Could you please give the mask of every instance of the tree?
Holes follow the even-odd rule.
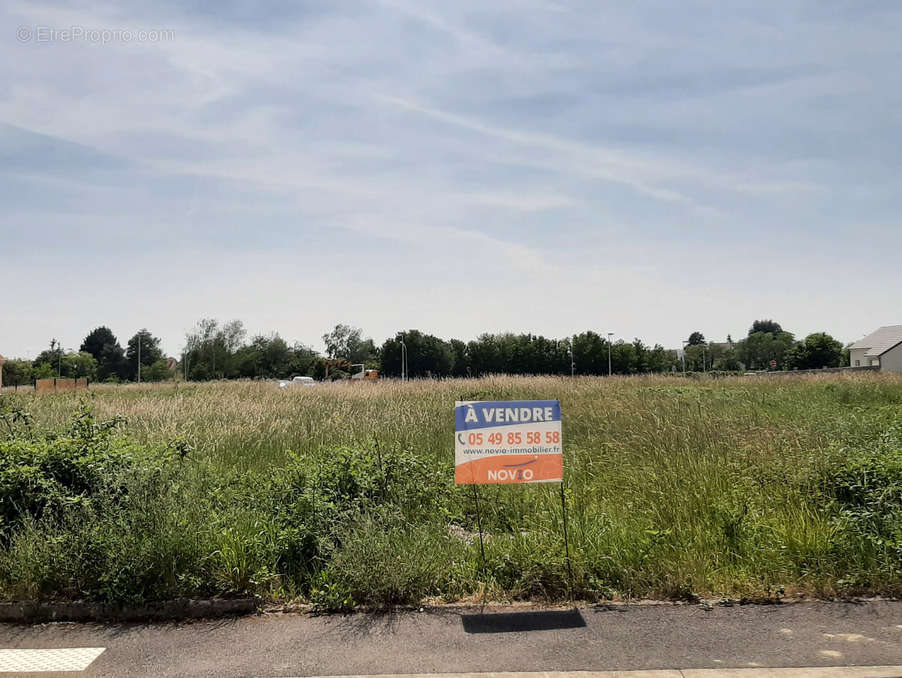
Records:
[[[736,344],[736,357],[750,369],[771,369],[771,361],[776,361],[776,369],[784,369],[786,365],[785,356],[795,343],[792,333],[782,331],[775,334],[764,332],[755,332]]]
[[[754,321],[748,333],[749,336],[755,333],[761,332],[776,335],[783,331],[780,324],[770,319],[763,319]]]
[[[736,347],[733,343],[729,334],[725,344],[709,343],[710,355],[709,362],[713,370],[736,371],[741,369],[741,364],[737,355]]]
[[[30,384],[33,378],[33,368],[32,361],[20,359],[10,359],[5,362],[2,367],[2,384],[9,386],[17,386]]]
[[[481,335],[475,340],[469,342],[467,346],[467,353],[472,375],[479,376],[502,373],[504,369],[502,362],[501,355],[495,335],[487,333]]]
[[[443,377],[451,375],[454,362],[454,354],[451,344],[437,337],[414,330],[396,333],[395,337],[386,340],[380,349],[380,371],[386,376],[401,376],[401,341],[403,340],[407,354],[407,368],[409,377]]]
[[[246,334],[243,324],[240,320],[233,320],[221,326],[216,319],[201,319],[192,331],[186,333],[186,342],[182,357],[188,378],[194,380],[204,380],[222,378],[232,378],[240,376],[236,359]]]
[[[127,364],[124,352],[117,339],[109,328],[102,326],[91,331],[85,338],[79,350],[90,354],[95,360],[97,364],[97,379],[101,381],[123,378],[127,375]]]
[[[86,378],[92,381],[96,380],[98,365],[96,360],[89,352],[80,352],[76,353],[68,353],[62,356],[62,372],[64,377],[79,378]]]
[[[164,359],[164,355],[160,345],[160,339],[152,335],[146,328],[141,328],[128,342],[125,355],[128,367],[127,374],[128,379],[136,379],[138,374],[138,348],[140,339],[140,361],[142,368],[142,379],[145,379],[144,369]]]
[[[34,363],[32,371],[32,377],[34,380],[52,378],[57,376],[57,369],[48,362],[43,362],[39,363]]]
[[[706,344],[696,344],[694,345],[688,345],[684,348],[686,369],[689,371],[704,371],[707,367]]]
[[[318,357],[316,352],[300,343],[291,346],[276,333],[269,336],[260,335],[254,336],[248,344],[239,348],[235,355],[234,362],[238,375],[247,378],[289,378],[295,376],[310,376],[314,360]]]
[[[698,331],[694,331],[689,335],[688,342],[688,346],[700,346],[705,344],[706,342],[704,335]]]
[[[464,377],[469,375],[470,371],[469,357],[467,351],[467,344],[460,340],[451,338],[450,343],[453,359],[452,376],[459,377]]]
[[[56,377],[69,378],[78,378],[85,377],[91,380],[96,380],[98,367],[97,362],[91,354],[85,351],[79,352],[65,352],[55,338],[51,343],[49,349],[41,352],[32,363],[31,378],[40,379]]]
[[[342,324],[338,324],[332,331],[322,336],[322,340],[326,346],[326,354],[328,358],[344,360],[354,363],[361,363],[374,366],[378,359],[376,348],[371,338],[363,339],[361,329]]]
[[[164,381],[173,377],[173,372],[169,370],[166,359],[161,359],[156,361],[150,365],[145,367],[143,359],[143,344],[142,347],[142,366],[141,377],[142,381],[151,382],[155,382]]]
[[[820,369],[826,367],[839,367],[842,362],[843,348],[842,344],[827,333],[821,332],[808,335],[804,340],[796,344],[787,355],[787,369]]]
[[[592,331],[586,331],[573,337],[572,345],[573,361],[575,365],[574,370],[576,374],[585,375],[606,375],[608,368],[608,342],[597,333]],[[614,356],[612,352],[612,366]]]
[[[34,368],[43,374],[47,374],[47,368],[42,366],[49,365],[53,376],[61,376],[61,363],[63,352],[61,345],[55,339],[51,339],[49,348],[43,351],[37,356],[33,362]],[[49,377],[39,377],[43,379]]]
[[[672,371],[677,365],[677,352],[672,350],[668,351],[661,344],[655,344],[647,353],[646,363],[648,372],[655,373],[660,373]]]
[[[99,363],[105,346],[109,345],[118,344],[118,340],[109,328],[104,325],[93,330],[86,336],[81,345],[80,350],[91,354]]]

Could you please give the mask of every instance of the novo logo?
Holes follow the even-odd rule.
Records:
[[[513,481],[529,481],[533,479],[534,473],[532,469],[527,468],[523,468],[538,461],[537,457],[529,461],[519,464],[506,465],[501,469],[492,470],[492,469],[487,470],[487,476],[488,480]]]

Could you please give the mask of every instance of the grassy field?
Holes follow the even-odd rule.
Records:
[[[562,599],[569,596],[558,486],[484,486],[479,489],[486,540],[486,572],[481,571],[472,488],[453,486],[454,400],[558,399],[562,401],[573,596],[590,600],[633,597],[767,597],[902,592],[902,377],[863,374],[806,377],[695,379],[672,377],[599,378],[507,377],[437,382],[342,384],[284,390],[269,382],[96,387],[87,395],[3,395],[0,453],[0,597],[141,601],[184,595],[258,595],[271,599],[310,601],[324,609],[433,600],[455,601],[485,594],[491,599]]]

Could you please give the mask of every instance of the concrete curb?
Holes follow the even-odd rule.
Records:
[[[99,622],[120,621],[153,621],[212,618],[245,615],[257,612],[259,601],[253,598],[225,599],[189,599],[185,598],[134,606],[85,602],[0,602],[0,622],[26,624],[57,621]]]
[[[835,599],[814,599],[801,597],[769,601],[702,600],[698,602],[658,600],[608,601],[601,603],[574,601],[570,603],[540,603],[528,601],[502,602],[490,602],[483,606],[470,601],[436,604],[400,605],[387,608],[368,606],[358,606],[351,610],[339,612],[317,612],[310,603],[293,603],[277,604],[254,598],[220,599],[198,599],[182,598],[136,606],[78,601],[70,602],[46,602],[24,601],[0,602],[0,623],[16,623],[25,624],[58,621],[96,622],[137,621],[164,621],[239,616],[257,613],[272,614],[317,614],[342,616],[407,612],[461,612],[479,610],[484,612],[546,610],[621,608],[659,606],[695,606],[708,611],[715,607],[811,604],[833,604],[896,600],[882,597]]]

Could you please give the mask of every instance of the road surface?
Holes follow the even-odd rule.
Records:
[[[299,614],[266,614],[234,619],[175,623],[0,625],[0,662],[51,661],[31,668],[64,667],[64,648],[77,649],[81,656],[68,668],[82,668],[76,672],[16,674],[38,676],[153,677],[214,676],[329,676],[353,674],[417,674],[477,672],[540,672],[657,669],[714,669],[764,667],[902,666],[902,602],[872,601],[860,603],[800,603],[764,606],[703,607],[696,605],[619,605],[547,610],[487,608],[484,615],[477,609],[440,609],[377,614],[314,616]],[[902,676],[902,667],[867,674]],[[58,649],[52,657],[20,650]],[[687,672],[656,675],[689,676]]]

